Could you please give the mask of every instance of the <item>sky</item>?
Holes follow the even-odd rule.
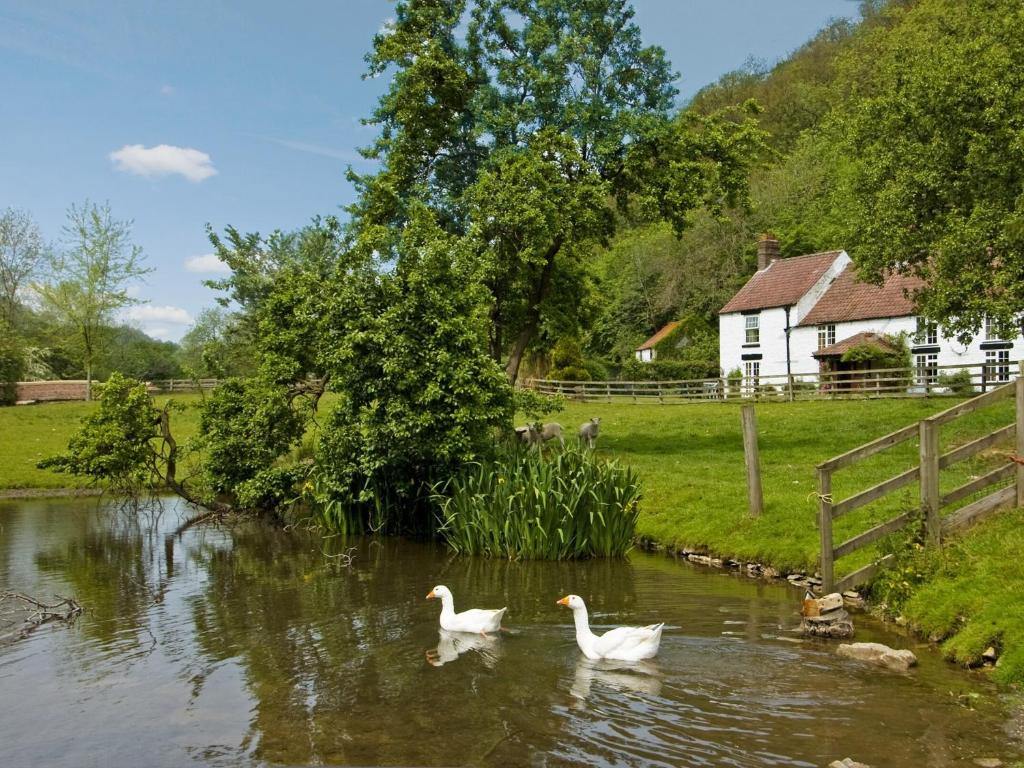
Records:
[[[317,215],[339,214],[355,195],[344,174],[350,165],[360,172],[370,168],[355,150],[373,140],[374,130],[361,124],[387,86],[386,78],[363,79],[364,58],[374,34],[394,15],[389,0],[237,0],[233,2],[214,0],[0,0],[0,210],[15,207],[31,214],[47,240],[59,247],[68,206],[89,200],[110,205],[114,218],[132,221],[132,233],[153,272],[131,291],[144,303],[129,310],[127,320],[156,338],[179,340],[202,308],[213,306],[216,293],[201,283],[224,275],[206,236],[207,223],[219,232],[229,224],[245,232],[297,229]],[[857,18],[858,4],[852,0],[633,0],[645,42],[662,46],[679,77],[681,100],[752,58],[771,64],[798,47],[833,18]]]

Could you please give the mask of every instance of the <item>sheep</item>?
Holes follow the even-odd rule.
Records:
[[[558,423],[552,422],[543,424],[543,425],[540,431],[540,438],[544,443],[556,437],[559,441],[560,445],[564,447],[563,427]]]
[[[539,445],[541,441],[541,435],[536,424],[530,424],[515,427],[515,433],[517,440],[530,447],[534,445]]]
[[[596,443],[599,432],[600,417],[592,417],[591,419],[580,426],[578,434],[581,442],[585,442],[590,449],[596,448]]]

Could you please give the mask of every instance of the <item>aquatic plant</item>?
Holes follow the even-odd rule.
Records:
[[[440,534],[451,549],[458,553],[515,559],[567,559],[624,555],[632,546],[641,490],[636,471],[573,446],[546,456],[535,450],[511,449],[494,460],[471,465],[445,483],[435,487],[435,500],[439,503]]]

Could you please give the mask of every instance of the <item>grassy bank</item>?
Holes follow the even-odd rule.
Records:
[[[88,479],[37,468],[36,463],[42,459],[64,451],[82,419],[97,407],[97,403],[73,402],[60,402],[27,406],[0,408],[0,490],[15,489],[79,488],[88,485]],[[185,440],[198,432],[198,413],[194,408],[174,413],[175,435]],[[189,403],[197,401],[200,395],[175,395],[174,399]],[[159,397],[156,402],[163,403],[165,398]]]
[[[818,549],[814,467],[818,462],[956,404],[950,398],[758,404],[757,409],[765,507],[764,515],[752,519],[748,512],[739,404],[707,403],[675,406],[571,403],[555,417],[571,436],[592,415],[602,419],[598,451],[634,467],[644,486],[637,534],[670,546],[701,548],[722,556],[768,563],[783,570],[816,568]],[[1020,560],[1024,512],[1017,511],[980,524],[937,557],[904,563],[908,582],[890,602],[926,634],[945,638],[945,650],[958,661],[972,663],[993,643],[1004,652],[998,674],[1005,679],[1024,679],[1024,615],[1017,596],[1024,591],[1024,567]],[[0,409],[0,488],[60,488],[82,483],[75,478],[34,468],[40,458],[63,450],[79,419],[94,407],[83,402]],[[914,439],[835,476],[834,495],[837,501],[917,464],[918,445]],[[837,520],[834,540],[841,541],[918,503],[915,485]],[[942,429],[940,443],[944,451],[1011,421],[1012,403],[1004,402]],[[943,493],[1001,461],[1009,446],[999,446],[941,473]],[[197,412],[192,409],[175,415],[178,434],[185,439],[197,431]],[[876,553],[867,550],[838,562],[838,575],[851,571]]]

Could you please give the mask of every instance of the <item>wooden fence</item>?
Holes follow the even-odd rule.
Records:
[[[914,424],[855,448],[818,465],[817,474],[819,507],[818,518],[821,544],[820,571],[826,592],[841,591],[866,582],[889,564],[893,556],[887,555],[836,581],[834,577],[835,561],[905,527],[917,518],[919,510],[908,510],[837,545],[833,541],[833,523],[835,519],[904,487],[917,483],[920,491],[920,513],[924,518],[928,545],[939,546],[943,534],[953,531],[1008,505],[1024,506],[1024,465],[1009,462],[942,495],[939,483],[941,471],[1002,441],[1016,437],[1016,453],[1024,456],[1024,363],[1015,382],[1005,384]],[[840,501],[832,500],[833,473],[915,437],[919,438],[919,465]],[[1010,397],[1015,397],[1015,422],[945,453],[939,450],[939,427]],[[943,516],[942,510],[1012,477],[1014,482]]]
[[[207,391],[216,388],[220,383],[220,379],[170,379],[168,380],[155,380],[146,382],[148,391],[162,393]]]
[[[904,397],[944,395],[961,396],[986,392],[1009,381],[1016,375],[1017,363],[975,364],[810,373],[663,381],[565,381],[534,379],[525,382],[525,386],[547,394],[557,394],[585,402],[632,402],[687,403],[714,401],[741,401],[800,400],[881,397]]]

